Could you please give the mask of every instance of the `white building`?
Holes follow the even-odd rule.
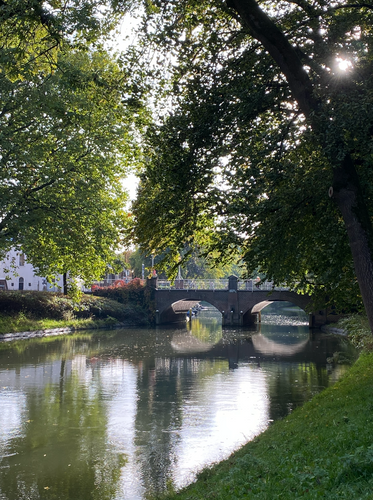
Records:
[[[33,266],[27,262],[25,255],[20,250],[12,249],[7,254],[4,260],[0,261],[0,290],[37,290],[62,291],[63,281],[61,276],[55,283],[49,284],[45,278],[37,275]]]

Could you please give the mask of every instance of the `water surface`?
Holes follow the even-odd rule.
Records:
[[[286,415],[339,377],[348,365],[331,363],[334,352],[341,352],[340,360],[353,356],[346,340],[322,334],[310,335],[303,317],[274,314],[264,317],[260,330],[222,329],[219,315],[209,310],[198,314],[189,325],[180,328],[134,329],[102,331],[69,336],[0,344],[0,500],[43,499],[80,500],[143,500],[148,493],[163,490],[171,485],[178,488],[193,480],[197,472],[207,465],[220,460],[267,428],[271,422]]]

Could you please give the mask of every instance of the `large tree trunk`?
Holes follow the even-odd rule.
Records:
[[[373,333],[373,234],[371,221],[368,210],[365,204],[358,176],[353,161],[348,153],[343,160],[338,163],[332,159],[330,164],[333,168],[333,191],[330,193],[335,200],[343,218],[346,228],[353,259],[355,271],[372,333]],[[259,6],[255,0],[226,0],[227,6],[238,14],[243,24],[254,38],[259,41],[273,58],[285,76],[294,97],[298,103],[300,109],[308,119],[316,133],[320,132],[322,120],[318,120],[318,113],[323,102],[313,97],[313,84],[305,70],[296,50],[289,42],[284,34]],[[322,148],[326,145],[321,143]]]
[[[355,272],[359,285],[363,301],[371,329],[373,333],[373,268],[371,243],[372,239],[372,227],[370,217],[362,195],[359,179],[352,159],[348,154],[340,166],[334,169],[333,185],[330,194],[335,200],[338,207],[342,215],[346,228],[354,264]]]

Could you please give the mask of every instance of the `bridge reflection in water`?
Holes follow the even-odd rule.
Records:
[[[189,332],[184,330],[172,336],[171,345],[178,356],[187,356],[194,355],[202,359],[214,359],[219,358],[228,360],[230,368],[237,368],[239,361],[257,359],[262,361],[269,360],[275,360],[300,362],[305,361],[319,363],[325,362],[325,348],[322,335],[316,338],[305,322],[298,327],[283,325],[276,325],[277,336],[273,336],[274,325],[256,324],[250,329],[227,330],[217,324],[218,312],[211,307],[210,312],[215,319],[212,330],[213,336],[206,332],[206,311],[201,311],[204,316],[202,326],[204,330],[201,335],[198,316],[192,320]]]

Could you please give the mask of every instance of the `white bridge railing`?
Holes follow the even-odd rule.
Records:
[[[187,290],[228,290],[229,280],[227,279],[189,279],[175,280],[174,282],[167,280],[161,280],[157,279],[157,289],[166,290],[178,290],[182,289]],[[274,286],[272,282],[263,282],[259,283],[254,280],[238,280],[237,285],[237,289],[240,291],[273,291],[271,290],[280,291],[285,291],[290,289],[283,286]]]
[[[161,280],[157,279],[157,288],[160,289],[176,290],[180,289],[193,290],[224,290],[228,289],[228,279],[191,279],[175,280],[175,283],[168,280]]]
[[[284,286],[286,285],[274,286],[273,282],[267,282],[267,281],[259,283],[254,280],[238,280],[238,290],[243,290],[254,291],[258,290],[267,291],[288,291],[289,287]]]

